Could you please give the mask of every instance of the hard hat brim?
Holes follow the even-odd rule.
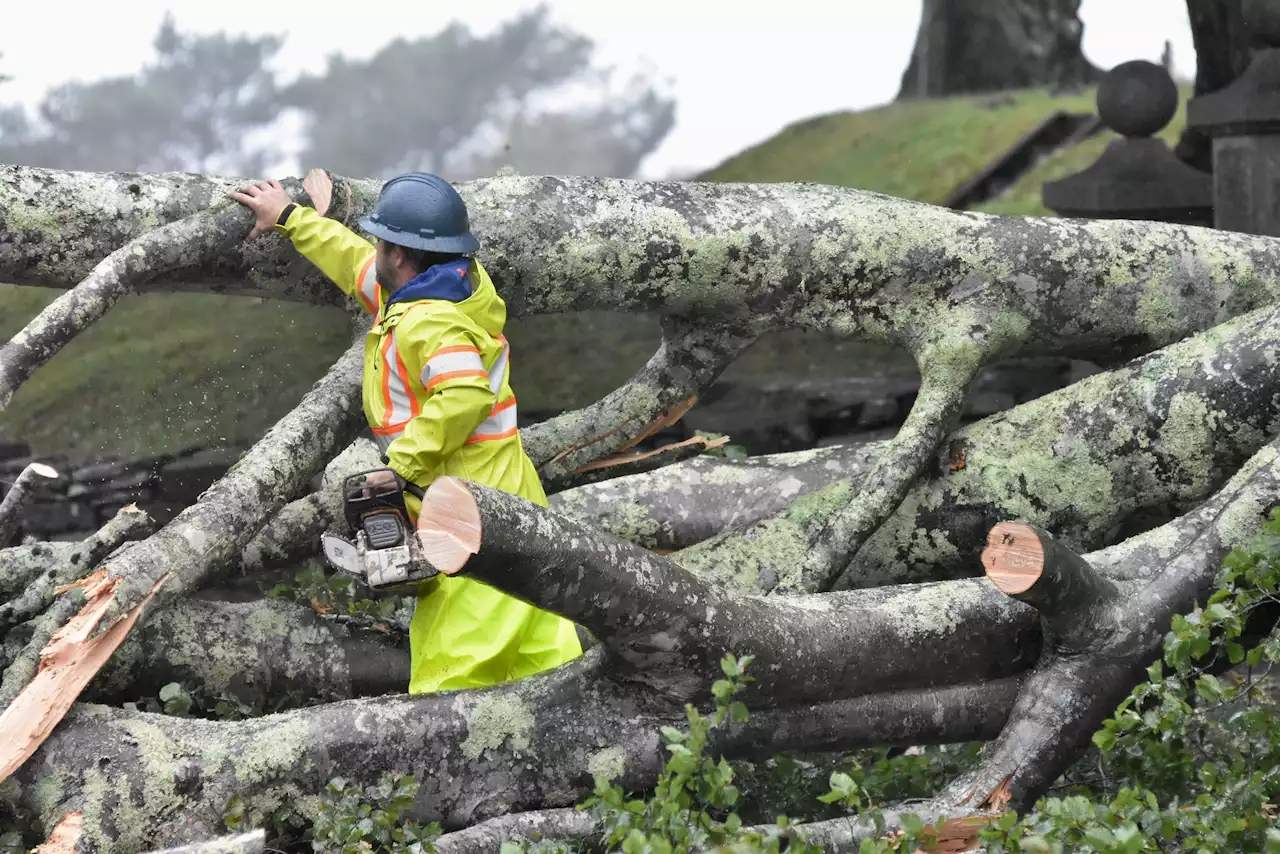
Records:
[[[444,237],[428,237],[403,231],[394,230],[371,220],[368,216],[360,217],[359,226],[368,233],[391,243],[412,248],[447,254],[466,254],[476,252],[480,246],[478,239],[470,232],[460,235]]]

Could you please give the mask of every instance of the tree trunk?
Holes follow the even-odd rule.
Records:
[[[1080,0],[1006,0],[997,4],[978,0],[923,0],[920,26],[910,61],[903,75],[897,99],[928,98],[1039,87],[1066,88],[1090,84],[1100,79],[1101,73],[1084,55],[1081,48],[1083,25],[1078,16]]]
[[[497,688],[407,697],[403,638],[351,627],[292,602],[211,602],[217,585],[313,554],[317,532],[342,525],[336,488],[345,474],[374,460],[369,443],[357,441],[359,342],[306,397],[194,505],[147,538],[126,513],[85,544],[0,549],[4,744],[0,746],[0,820],[79,834],[80,851],[136,852],[227,837],[222,815],[235,797],[255,827],[280,808],[309,821],[332,777],[373,785],[388,771],[425,771],[413,814],[456,831],[495,820],[450,841],[455,851],[544,827],[572,837],[590,830],[557,812],[590,792],[597,773],[635,792],[653,785],[666,755],[661,729],[686,719],[685,702],[706,708],[723,655],[753,655],[749,721],[717,731],[713,748],[728,756],[988,740],[981,762],[931,801],[960,840],[1000,809],[1030,805],[1070,763],[1157,651],[1171,618],[1205,596],[1226,551],[1258,529],[1280,483],[1275,339],[1280,243],[1270,238],[1147,222],[982,217],[839,188],[655,183],[534,177],[462,184],[493,275],[514,315],[603,307],[659,313],[665,342],[646,367],[604,401],[521,432],[551,491],[632,459],[624,451],[685,412],[737,355],[762,333],[794,326],[907,347],[921,370],[922,392],[899,435],[868,446],[741,462],[701,459],[559,493],[548,509],[486,486],[443,477],[429,486],[417,532],[439,570],[472,578],[574,621],[597,642],[579,661]],[[226,235],[172,228],[193,254],[167,247],[137,286],[216,289],[334,303],[333,289],[275,235],[244,243],[224,238],[249,226],[219,199],[232,182],[193,175],[101,175],[0,168],[0,279],[72,288],[120,248],[176,221],[222,222]],[[1031,352],[1134,361],[957,431],[955,406],[981,365]],[[172,680],[208,701],[226,697],[268,713],[229,722],[129,711],[113,705],[152,696]],[[328,215],[349,223],[376,198],[377,182],[325,178]],[[875,828],[843,820],[807,828],[829,851],[854,850]],[[320,491],[297,498],[323,468]]]
[[[1196,57],[1196,75],[1193,93],[1197,96],[1219,91],[1235,80],[1246,68],[1250,59],[1250,36],[1246,28],[1243,0],[1187,0],[1187,9]],[[1205,172],[1212,172],[1212,154],[1211,139],[1199,128],[1185,127],[1175,148],[1175,154],[1190,165]]]

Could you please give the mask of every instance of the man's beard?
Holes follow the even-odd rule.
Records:
[[[375,259],[375,277],[376,281],[385,291],[389,293],[395,290],[395,282],[393,272],[384,266],[382,258],[380,256]]]

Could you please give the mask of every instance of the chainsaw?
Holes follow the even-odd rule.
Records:
[[[372,589],[380,590],[430,578],[439,573],[426,559],[415,531],[410,524],[403,493],[406,488],[415,494],[422,492],[410,484],[403,484],[393,470],[382,468],[346,477],[343,486],[343,509],[345,521],[354,534],[354,542],[329,533],[321,534],[324,555],[333,567],[352,575]]]

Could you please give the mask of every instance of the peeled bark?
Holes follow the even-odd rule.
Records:
[[[0,687],[1,721],[12,727],[14,751],[0,755],[0,766],[18,761],[64,713],[136,621],[153,598],[162,592],[174,598],[197,588],[211,570],[239,555],[254,533],[342,447],[350,443],[357,428],[359,385],[350,378],[362,355],[363,341],[355,343],[311,392],[198,501],[153,536],[131,549],[126,557],[90,574],[81,575],[70,595],[58,600],[39,618],[27,644],[6,667]],[[48,668],[53,650],[59,650],[61,667]],[[76,650],[82,647],[96,651],[78,660]],[[13,769],[0,767],[0,781]],[[74,625],[75,631],[62,637]]]
[[[96,566],[108,555],[127,542],[134,542],[149,535],[154,530],[154,523],[148,514],[133,505],[128,505],[96,532],[49,562],[43,572],[28,579],[21,593],[0,604],[0,632],[31,618],[44,611],[53,601],[59,588],[84,576],[88,569]]]

